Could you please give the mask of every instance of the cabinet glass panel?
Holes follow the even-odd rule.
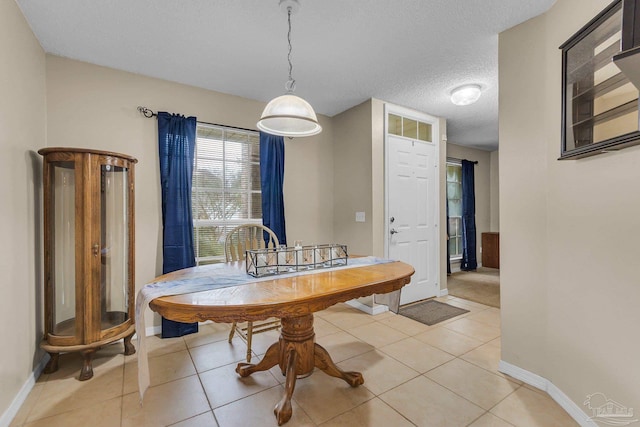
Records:
[[[73,162],[53,163],[50,170],[53,193],[53,216],[52,220],[53,238],[51,242],[53,273],[50,277],[53,283],[51,288],[54,294],[52,302],[53,334],[61,336],[75,336],[76,330],[76,285],[75,252],[75,171]]]
[[[101,329],[107,329],[123,323],[128,319],[128,283],[129,261],[128,216],[128,187],[129,183],[127,169],[110,165],[101,165],[101,231]]]
[[[565,156],[573,150],[582,151],[598,143],[609,142],[638,130],[638,90],[620,70],[612,60],[613,56],[619,53],[621,48],[622,9],[620,1],[598,18],[594,23],[567,42],[563,48],[564,59],[563,68],[565,85],[563,95],[565,104],[562,154]]]

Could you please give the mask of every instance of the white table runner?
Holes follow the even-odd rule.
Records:
[[[392,262],[391,260],[369,256],[367,257],[349,258],[346,266],[320,269],[261,277],[257,278],[249,275],[244,271],[224,263],[193,267],[195,274],[188,279],[181,280],[152,282],[144,286],[138,293],[136,300],[135,321],[138,340],[138,380],[141,405],[145,393],[150,384],[150,378],[145,336],[146,332],[144,310],[153,299],[165,296],[177,295],[217,289],[233,286],[243,285],[282,278],[305,275]]]

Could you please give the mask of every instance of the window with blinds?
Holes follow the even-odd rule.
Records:
[[[224,240],[227,233],[236,226],[241,224],[262,222],[259,158],[259,133],[198,123],[197,128],[192,194],[192,207],[194,226],[194,240],[196,263],[199,265],[225,261]]]
[[[447,195],[449,222],[449,254],[450,260],[462,259],[462,168],[460,163],[447,161],[446,167],[447,185]]]

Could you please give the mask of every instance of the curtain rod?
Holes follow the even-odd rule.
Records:
[[[452,161],[461,162],[462,160],[463,159],[459,159],[451,157],[447,157],[447,161]],[[479,162],[477,161],[469,161],[474,164],[478,164]],[[470,160],[465,159],[464,160],[468,161]]]
[[[219,124],[201,121],[198,120],[198,124],[199,123],[215,126],[228,128],[246,131],[251,132],[258,132],[258,130],[239,127]],[[138,106],[137,109],[144,117],[148,118],[157,117],[157,113],[152,110],[142,106]]]

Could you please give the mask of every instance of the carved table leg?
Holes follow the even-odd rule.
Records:
[[[236,372],[242,377],[246,377],[250,375],[255,372],[267,370],[278,364],[279,360],[279,343],[273,343],[269,348],[263,357],[261,361],[257,364],[239,363],[236,368]]]
[[[286,376],[285,391],[283,396],[274,409],[274,413],[280,426],[285,423],[292,417],[291,400],[297,378],[309,374],[317,367],[327,374],[344,380],[353,387],[363,384],[364,380],[361,374],[357,372],[345,372],[337,367],[326,350],[315,342],[315,334],[313,330],[313,314],[281,319],[282,326],[281,333],[278,343],[271,345],[260,363],[256,364],[239,363],[235,371],[242,377],[250,376],[253,372],[268,370],[277,363]]]
[[[84,381],[93,378],[92,360],[95,353],[97,349],[90,349],[82,351],[83,359],[83,366],[79,378],[80,381]]]
[[[315,346],[315,366],[317,367],[327,374],[342,379],[354,388],[364,383],[364,379],[361,373],[357,372],[346,372],[337,367],[331,358],[326,349],[316,343]]]
[[[281,425],[289,421],[292,415],[292,409],[291,400],[294,390],[297,377],[296,373],[296,369],[298,354],[295,349],[289,349],[286,373],[285,392],[282,398],[275,407],[274,411],[278,424]]]
[[[49,353],[50,357],[50,359],[45,368],[43,372],[46,374],[49,374],[57,371],[59,366],[58,367],[59,357],[59,353]]]
[[[134,346],[131,342],[133,336],[133,332],[132,334],[124,338],[124,349],[125,347],[124,355],[130,355],[135,354],[136,350]]]

